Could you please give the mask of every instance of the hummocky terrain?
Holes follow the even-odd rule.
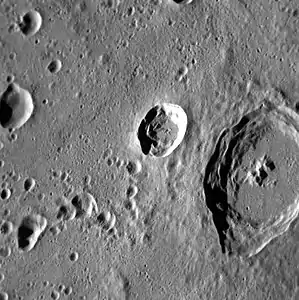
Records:
[[[299,299],[298,213],[299,209],[298,177],[299,109],[299,28],[298,1],[190,0],[0,0],[0,172],[1,179],[0,202],[0,300],[56,300],[61,299],[84,300],[232,300]]]

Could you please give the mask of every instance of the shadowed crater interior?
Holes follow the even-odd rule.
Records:
[[[142,151],[145,155],[148,155],[151,149],[152,145],[155,145],[156,144],[154,140],[148,136],[147,131],[147,129],[149,125],[156,117],[158,113],[158,106],[155,106],[149,110],[144,119],[142,120],[138,129],[138,137]]]
[[[25,223],[21,225],[18,230],[18,244],[19,248],[23,250],[24,249],[29,245],[29,239],[32,235],[34,232],[35,231],[31,228]]]
[[[7,100],[12,91],[11,87],[9,86],[7,90],[5,91],[1,97],[0,102],[0,123],[2,127],[6,128],[8,123],[10,122],[13,112],[13,108],[8,104]]]

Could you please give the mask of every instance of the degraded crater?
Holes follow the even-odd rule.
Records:
[[[168,103],[164,103],[156,105],[149,110],[139,125],[137,135],[143,155],[150,155],[156,157],[165,157],[170,155],[181,143],[185,134],[187,126],[187,116],[183,109],[179,105]]]
[[[7,220],[1,220],[0,223],[0,234],[4,236],[8,236],[9,235],[13,232],[14,228],[14,226],[12,222]]]
[[[102,226],[102,227],[105,231],[109,231],[110,229],[114,228],[116,222],[116,218],[115,214],[110,212],[111,211],[103,211],[97,216],[97,220],[98,224]]]
[[[297,217],[299,210],[298,175],[299,171],[298,154],[299,139],[298,130],[298,119],[292,111],[283,105],[276,107],[270,103],[265,102],[261,107],[244,115],[237,124],[223,130],[219,137],[212,154],[206,166],[204,181],[204,189],[206,205],[212,213],[214,224],[217,231],[222,252],[231,255],[252,256],[261,251],[271,240],[285,232],[289,227],[291,222]]]
[[[70,221],[74,219],[75,218],[77,213],[75,208],[71,205],[69,204],[65,204],[67,205],[62,204],[59,208],[56,216],[58,220],[66,221]]]
[[[93,212],[98,213],[98,208],[97,203],[94,197],[94,196],[87,192],[81,192],[77,194],[76,194],[71,201],[72,205],[75,207],[76,211],[76,216],[77,218],[82,217],[90,218]]]

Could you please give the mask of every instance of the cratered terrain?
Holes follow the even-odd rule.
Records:
[[[234,300],[299,299],[298,243],[299,183],[299,28],[298,1],[284,0],[51,0],[0,0],[0,189],[0,300],[203,300]]]

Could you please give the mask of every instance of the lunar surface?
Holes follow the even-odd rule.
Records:
[[[299,229],[298,225],[299,203],[299,32],[298,1],[184,0],[56,0],[42,1],[0,0],[0,59],[1,63],[0,94],[0,300],[200,300],[232,300],[299,299]]]

